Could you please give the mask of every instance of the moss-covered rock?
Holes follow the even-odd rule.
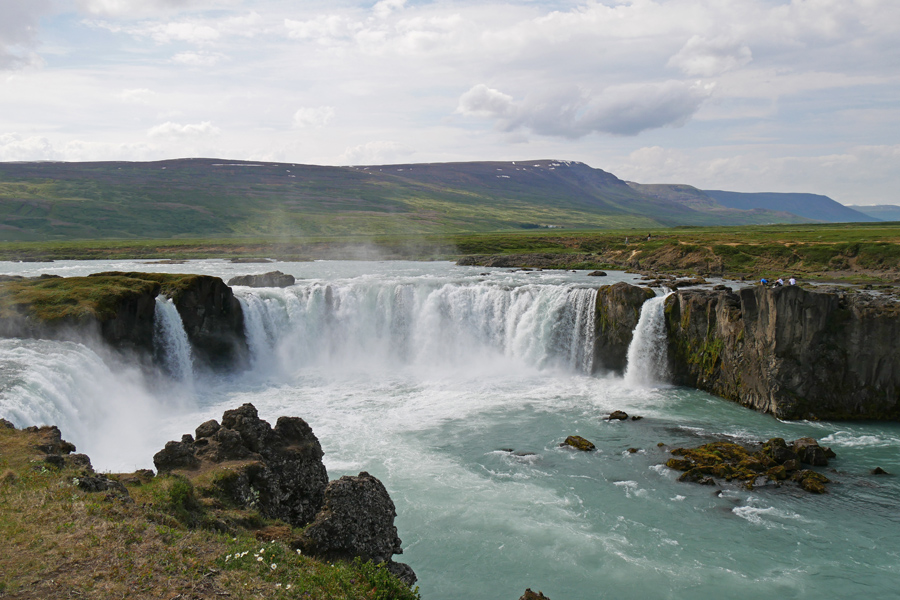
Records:
[[[803,489],[818,493],[824,492],[824,483],[828,482],[827,478],[813,471],[797,471],[799,464],[796,458],[789,458],[794,453],[777,453],[778,448],[787,450],[787,443],[782,439],[774,437],[757,450],[752,450],[738,444],[723,441],[710,443],[694,448],[674,448],[670,453],[678,458],[670,458],[666,463],[667,467],[684,472],[679,481],[709,484],[714,482],[712,478],[743,482],[746,487],[753,488],[759,478],[778,483],[790,479],[798,482]],[[773,453],[778,454],[779,459],[773,458]]]
[[[591,442],[584,438],[576,435],[577,436],[568,436],[561,446],[568,446],[583,451],[591,451],[595,450],[595,445]]]

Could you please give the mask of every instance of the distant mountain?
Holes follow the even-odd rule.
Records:
[[[788,212],[758,208],[744,210],[726,207],[716,201],[706,193],[692,186],[680,184],[640,184],[629,182],[629,186],[645,195],[679,204],[710,216],[715,216],[724,224],[742,225],[747,224],[792,223],[809,223],[815,221]]]
[[[298,239],[319,236],[393,235],[541,229],[657,228],[684,225],[736,225],[807,220],[787,213],[788,208],[741,210],[729,207],[691,186],[645,186],[627,183],[608,172],[577,162],[545,160],[508,162],[477,162],[338,167],[215,159],[182,159],[152,162],[36,163],[0,163],[0,241],[117,238],[256,237]]]
[[[878,221],[878,219],[843,205],[826,196],[806,193],[747,193],[712,190],[704,190],[704,193],[723,206],[742,210],[761,209],[783,211],[813,220],[827,222],[867,222]]]
[[[900,221],[900,206],[894,205],[873,205],[869,206],[859,205],[849,205],[847,207],[872,217],[884,221]]]

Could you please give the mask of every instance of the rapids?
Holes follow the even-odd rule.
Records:
[[[395,502],[405,561],[416,570],[423,599],[516,599],[528,586],[558,600],[581,598],[841,598],[864,590],[872,597],[896,597],[900,555],[899,478],[868,475],[875,466],[900,475],[900,425],[888,423],[781,422],[701,392],[666,385],[660,327],[661,295],[645,303],[624,378],[605,374],[592,360],[595,287],[635,278],[620,272],[596,279],[583,272],[512,272],[439,263],[381,262],[329,262],[234,265],[221,261],[193,261],[185,265],[106,261],[2,265],[6,273],[80,275],[109,269],[207,273],[224,277],[279,269],[298,278],[297,285],[284,289],[235,288],[244,310],[252,363],[246,372],[218,376],[194,370],[171,304],[160,298],[157,351],[166,354],[166,374],[153,378],[86,345],[36,340],[0,340],[0,414],[20,426],[53,423],[103,470],[152,467],[152,453],[204,421],[242,403],[251,401],[270,422],[284,414],[306,418],[320,439],[331,479],[365,470],[382,479]],[[678,474],[664,467],[668,448],[721,439],[742,441],[808,436],[822,440],[837,452],[829,495],[813,496],[789,486],[751,491],[726,485],[719,489],[676,482]],[[598,451],[586,454],[558,447],[572,433],[594,441]],[[645,417],[639,421],[608,422],[603,417],[616,408]]]

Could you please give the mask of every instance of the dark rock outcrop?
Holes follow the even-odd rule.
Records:
[[[228,286],[245,286],[258,288],[265,287],[277,287],[282,288],[294,285],[295,281],[294,276],[280,272],[278,270],[262,274],[237,276],[232,278],[228,281]]]
[[[201,475],[202,493],[235,508],[256,510],[265,517],[277,519],[298,527],[308,525],[303,534],[293,545],[304,553],[332,560],[359,558],[385,564],[394,575],[411,585],[416,579],[413,570],[405,564],[392,562],[391,556],[403,552],[394,522],[396,511],[387,491],[378,479],[364,472],[355,477],[346,476],[329,483],[320,444],[308,424],[298,417],[279,417],[274,428],[260,417],[252,404],[224,412],[221,424],[212,419],[197,427],[194,436],[186,435],[179,441],[170,441],[153,459],[160,474],[173,473],[190,477]]]
[[[881,298],[847,291],[822,293],[793,286],[766,288],[759,286],[740,290],[739,295],[728,291],[680,290],[667,299],[666,310],[670,365],[674,383],[696,387],[780,418],[900,419],[900,354],[896,350],[896,340],[900,338],[900,304]]]
[[[782,438],[773,438],[762,444],[761,448],[752,450],[731,442],[714,442],[695,448],[674,448],[670,453],[678,458],[670,458],[665,466],[683,472],[678,481],[712,485],[718,479],[743,482],[746,487],[752,489],[760,479],[778,486],[785,480],[795,481],[804,490],[814,493],[825,493],[824,484],[829,483],[827,477],[813,470],[801,470],[797,450],[803,451],[803,462],[817,466],[827,466],[827,456],[835,457],[830,449],[819,446],[812,438],[802,438],[789,445]]]
[[[562,446],[568,446],[583,451],[591,451],[595,450],[595,445],[588,440],[580,436],[568,436],[564,442],[559,445]]]
[[[642,288],[622,282],[599,288],[597,293],[595,323],[594,371],[610,371],[620,374],[625,372],[628,348],[632,340],[634,328],[637,324],[643,304],[646,300],[654,297],[655,293],[650,288]]]
[[[305,553],[330,560],[360,558],[377,563],[390,563],[392,555],[402,553],[401,543],[394,521],[396,514],[395,507],[387,491],[378,479],[365,472],[361,472],[356,476],[345,476],[329,483],[325,491],[324,505],[312,523],[294,545]],[[405,566],[395,568],[396,573],[413,572]],[[412,580],[405,580],[410,585],[416,581],[413,573]]]
[[[548,600],[550,599],[540,591],[536,593],[529,588],[527,588],[524,594],[520,598],[519,600]]]
[[[223,497],[240,506],[254,505],[263,515],[299,526],[311,522],[322,504],[328,475],[322,460],[323,453],[319,442],[306,422],[296,417],[280,417],[273,429],[267,421],[259,419],[257,411],[251,403],[224,413],[221,426],[216,427],[213,422],[206,422],[197,429],[197,439],[192,441],[170,442],[154,456],[154,464],[160,473],[195,470],[216,464],[221,468],[213,483]]]

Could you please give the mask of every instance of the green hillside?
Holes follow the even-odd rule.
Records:
[[[0,163],[0,241],[99,239],[136,239],[261,237],[291,239],[316,236],[439,234],[547,229],[649,228],[684,225],[733,225],[773,221],[770,215],[689,205],[641,192],[607,172],[579,163],[550,161],[453,163],[367,167],[332,167],[207,159],[184,159],[155,162],[37,163]]]

